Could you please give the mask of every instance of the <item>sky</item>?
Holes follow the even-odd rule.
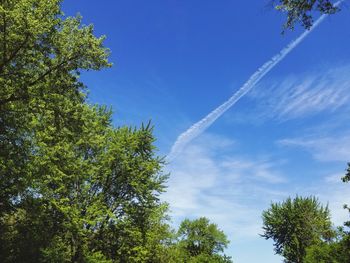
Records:
[[[350,155],[350,124],[348,117],[350,113],[350,15],[350,3],[346,0],[340,13],[329,17],[271,71],[251,90],[201,134],[185,146],[177,156],[163,169],[170,174],[167,191],[161,198],[170,204],[170,213],[175,227],[183,218],[207,217],[226,233],[231,242],[226,252],[237,263],[257,262],[276,263],[282,262],[282,258],[274,254],[272,242],[259,236],[262,232],[261,212],[269,208],[271,202],[280,202],[288,197],[316,195],[324,205],[329,204],[334,225],[341,225],[348,217],[342,206],[350,201],[349,186],[342,183],[340,179],[344,174]],[[139,126],[143,122],[153,121],[159,156],[167,156],[178,136],[232,96],[249,78],[262,65],[304,31],[301,27],[281,35],[284,15],[273,10],[268,0],[237,1],[233,0],[210,1],[196,0],[98,0],[65,0],[62,7],[66,15],[82,14],[84,24],[94,24],[96,36],[106,35],[105,46],[111,50],[110,60],[115,65],[111,68],[97,72],[83,72],[82,79],[89,89],[89,102],[112,106],[114,111],[113,122],[115,126]]]

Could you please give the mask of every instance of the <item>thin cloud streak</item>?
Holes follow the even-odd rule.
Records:
[[[342,112],[349,110],[350,94],[350,77],[349,75],[350,65],[342,65],[344,66],[333,67],[329,70],[320,70],[316,73],[311,73],[288,77],[283,80],[278,79],[271,82],[262,84],[265,88],[255,92],[250,97],[261,102],[254,110],[254,117],[262,119],[275,119],[283,121],[311,116],[321,113],[339,113],[338,109],[342,109]],[[246,112],[244,116],[248,114]]]
[[[350,135],[338,135],[333,137],[305,138],[301,138],[283,139],[278,141],[277,143],[283,146],[290,146],[299,147],[311,153],[314,159],[321,161],[334,161],[347,162],[349,158],[350,154]]]
[[[183,150],[185,146],[202,133],[209,127],[223,114],[229,109],[241,98],[246,94],[270,71],[281,61],[296,47],[317,27],[321,24],[321,22],[328,16],[324,13],[314,24],[310,30],[304,32],[296,39],[289,44],[258,69],[239,90],[235,93],[225,102],[211,112],[205,117],[191,126],[191,127],[179,136],[173,145],[169,154],[167,158],[171,161]],[[338,5],[344,0],[338,2],[334,5]]]

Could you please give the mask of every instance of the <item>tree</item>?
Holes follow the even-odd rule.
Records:
[[[349,252],[346,248],[345,243],[345,233],[343,228],[340,227],[335,231],[336,235],[330,240],[325,240],[311,246],[307,248],[304,263],[314,263],[318,262],[325,263],[346,263],[350,261]]]
[[[103,38],[96,38],[93,34],[93,26],[80,26],[81,17],[62,19],[59,0],[48,1],[42,0],[2,0],[0,6],[0,37],[1,41],[0,50],[0,188],[0,213],[11,210],[12,202],[8,201],[22,195],[28,188],[28,184],[32,175],[28,172],[29,159],[34,147],[32,138],[32,134],[36,124],[48,114],[54,115],[56,124],[69,129],[79,129],[79,124],[74,124],[72,116],[79,114],[80,109],[79,105],[84,101],[83,85],[78,78],[81,70],[99,69],[110,66],[107,60],[108,50],[102,46]]]
[[[165,188],[164,183],[167,177],[162,171],[163,159],[156,156],[151,125],[142,125],[139,129],[126,127],[114,128],[111,123],[111,110],[101,106],[93,106],[86,103],[83,83],[78,80],[82,70],[97,70],[109,66],[107,49],[103,47],[103,38],[94,37],[93,26],[81,26],[81,16],[65,18],[60,10],[60,0],[2,0],[0,4],[0,112],[0,262],[161,262],[170,232],[165,215],[167,205],[160,202],[159,195]]]
[[[313,23],[313,17],[315,12],[319,12],[321,14],[333,14],[341,10],[339,7],[334,5],[333,1],[329,0],[278,0],[274,0],[273,4],[277,10],[287,13],[287,19],[284,25],[284,29],[294,29],[296,23],[301,23],[302,26],[307,29],[310,29]]]
[[[273,239],[274,241],[275,252],[281,255],[285,258],[285,262],[296,263],[304,262],[307,248],[324,240],[328,240],[332,238],[334,233],[331,227],[330,216],[328,207],[323,207],[315,197],[309,197],[305,198],[296,196],[293,200],[290,198],[281,203],[272,203],[270,208],[262,213],[263,222],[263,227],[264,233],[261,235],[266,239]]]
[[[30,172],[34,175],[25,193],[21,195],[21,199],[12,204],[12,211],[4,214],[2,221],[1,252],[2,262],[80,262],[84,262],[99,255],[117,262],[155,262],[160,257],[163,241],[167,238],[168,228],[164,214],[167,208],[158,200],[158,194],[164,190],[163,184],[166,177],[161,174],[161,160],[154,157],[152,142],[151,127],[147,126],[138,129],[122,128],[116,129],[102,124],[108,119],[103,110],[96,111],[87,107],[78,118],[83,117],[85,127],[77,134],[68,132],[64,129],[60,132],[43,121],[43,134],[41,130],[34,137],[37,147],[30,160]]]
[[[178,232],[178,246],[181,252],[183,260],[182,262],[189,262],[196,263],[194,262],[223,263],[228,263],[232,262],[230,258],[222,254],[227,246],[229,242],[224,232],[218,229],[217,225],[210,223],[208,219],[204,217],[200,218],[192,221],[186,218],[180,225]]]
[[[344,227],[338,227],[335,238],[328,240],[323,241],[313,245],[308,248],[305,259],[305,263],[323,262],[326,263],[345,263],[350,262],[350,234],[349,230],[345,230],[350,227],[350,221],[344,222]],[[343,182],[348,182],[350,179],[350,163],[348,163],[348,169],[347,167],[346,175],[342,178]],[[345,209],[349,210],[349,207],[347,205],[343,205]]]

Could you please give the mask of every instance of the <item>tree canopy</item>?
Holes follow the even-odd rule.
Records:
[[[350,262],[350,230],[349,232],[350,225],[350,221],[344,222],[344,226],[338,227],[336,234],[332,239],[322,241],[309,247],[305,258],[306,263],[322,262],[341,263],[345,263]],[[347,168],[345,176],[342,178],[343,182],[348,182],[350,178],[350,163],[348,163],[348,168]],[[344,209],[348,210],[350,216],[350,211],[348,205],[344,205]]]
[[[109,51],[103,47],[103,37],[94,37],[92,26],[83,26],[79,16],[65,18],[60,10],[60,1],[30,0],[7,0],[1,2],[0,17],[1,38],[0,53],[0,177],[0,262],[98,262],[111,260],[119,262],[155,262],[159,256],[156,244],[170,235],[165,219],[166,205],[160,202],[158,196],[164,190],[166,177],[162,172],[162,159],[156,156],[151,124],[138,128],[114,128],[111,123],[111,111],[105,107],[86,104],[83,84],[78,80],[81,70],[97,70],[111,65],[107,60]]]
[[[210,223],[208,219],[202,216],[201,218],[194,220],[185,219],[181,224],[178,231],[178,243],[179,249],[183,252],[182,254],[184,257],[183,262],[207,262],[228,263],[232,262],[230,258],[222,254],[227,246],[229,242],[224,232],[218,229],[217,225]]]
[[[313,24],[315,13],[324,14],[333,14],[341,10],[340,8],[334,5],[334,1],[328,0],[272,0],[273,4],[277,10],[286,13],[287,17],[286,21],[284,24],[284,29],[294,29],[296,23],[300,23],[305,29],[310,29]]]
[[[279,254],[285,258],[285,262],[298,263],[304,262],[307,248],[322,241],[332,238],[334,234],[332,230],[329,211],[327,207],[323,207],[316,198],[312,197],[303,198],[298,196],[293,199],[289,198],[281,203],[272,203],[270,208],[262,213],[263,222],[263,227],[264,233],[261,235],[266,239],[273,239],[276,254]]]

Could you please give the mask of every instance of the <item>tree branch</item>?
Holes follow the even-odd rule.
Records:
[[[0,73],[2,73],[4,69],[4,67],[14,59],[21,49],[23,49],[27,43],[29,39],[29,35],[27,33],[25,39],[22,43],[21,43],[7,59],[6,60],[5,56],[2,64],[0,64]],[[4,45],[6,45],[5,43]]]
[[[48,69],[48,70],[26,86],[26,89],[36,84],[41,80],[43,79],[48,75],[61,67],[65,64],[79,57],[79,55],[77,55],[65,60],[53,67]],[[0,100],[0,106],[1,106],[7,103],[15,101],[24,100],[28,99],[30,97],[27,95],[19,96],[15,96],[13,93],[11,96],[5,99]]]
[[[48,75],[54,71],[58,69],[63,66],[63,65],[68,63],[73,60],[78,58],[79,56],[79,54],[68,59],[63,61],[52,68],[49,68],[45,73],[40,76],[35,80],[28,85],[28,87],[30,87],[34,85],[38,82],[43,79]]]

